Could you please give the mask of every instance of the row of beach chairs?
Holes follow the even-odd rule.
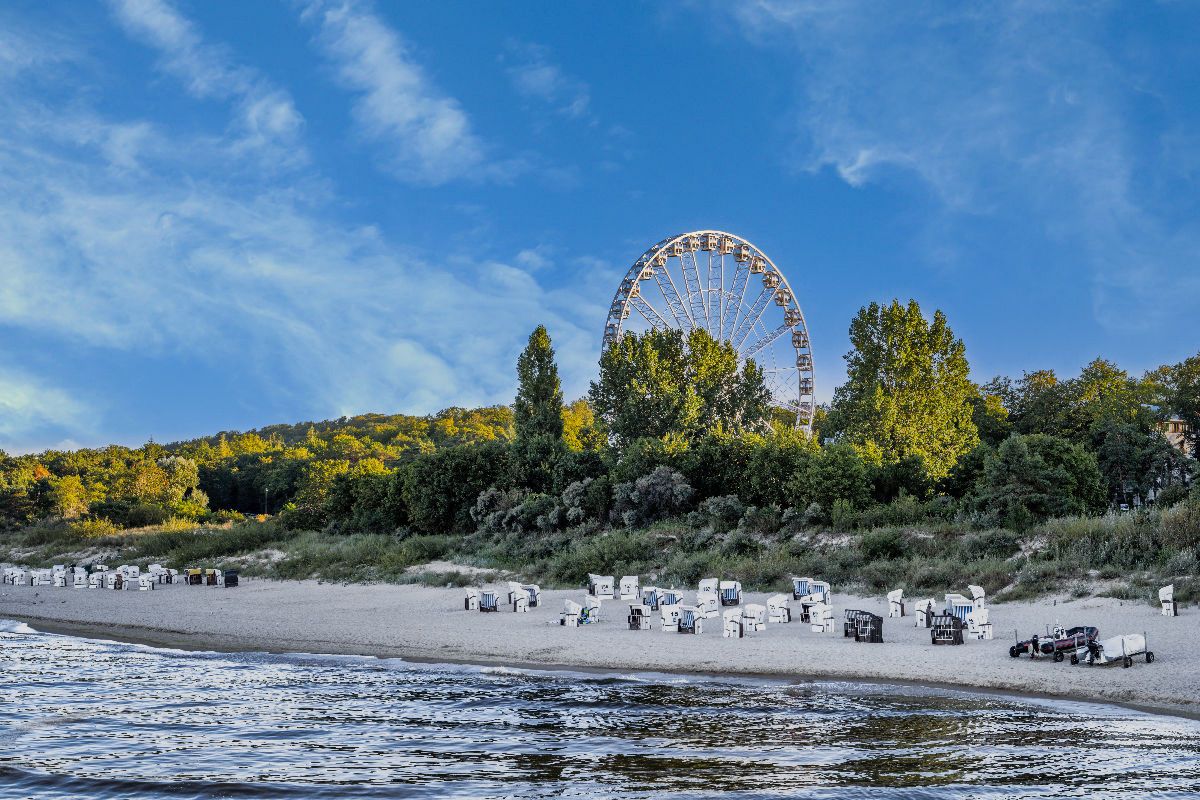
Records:
[[[113,570],[105,565],[94,565],[90,567],[58,565],[47,568],[33,569],[6,565],[1,573],[4,584],[18,586],[38,586],[149,591],[160,585],[175,583],[181,579],[190,585],[210,585],[232,587],[238,585],[238,570],[194,569],[186,570],[181,577],[180,571],[163,567],[158,564],[150,564],[144,572],[138,565],[122,565]]]
[[[482,589],[468,586],[464,600],[464,609],[469,611],[498,612],[503,607],[514,612],[526,612],[532,607],[537,607],[541,600],[540,586],[509,581],[506,590],[494,588]]]

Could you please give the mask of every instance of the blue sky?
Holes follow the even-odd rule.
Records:
[[[820,401],[842,380],[848,320],[867,301],[915,297],[928,312],[941,307],[965,342],[976,380],[1044,367],[1069,375],[1100,354],[1136,373],[1195,354],[1200,342],[1200,201],[1199,7],[1185,3],[999,4],[720,3],[226,2],[123,0],[93,4],[18,0],[0,7],[0,447],[8,451],[180,439],[225,430],[375,411],[412,413],[512,401],[517,356],[533,326],[544,322],[555,342],[566,396],[581,396],[594,373],[606,311],[619,279],[644,248],[667,235],[702,228],[726,229],[753,241],[777,263],[796,291],[812,336]]]

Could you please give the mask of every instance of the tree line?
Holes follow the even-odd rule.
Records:
[[[778,527],[786,517],[832,526],[895,504],[920,505],[928,515],[1020,530],[1045,517],[1096,514],[1114,505],[1183,500],[1196,466],[1163,437],[1163,423],[1174,414],[1187,423],[1192,448],[1200,435],[1200,354],[1136,378],[1101,358],[1065,380],[1046,369],[974,384],[963,345],[939,310],[928,320],[916,302],[866,305],[851,323],[846,382],[817,414],[812,438],[794,430],[794,415],[771,406],[761,368],[702,331],[629,333],[605,351],[586,398],[564,404],[550,337],[539,325],[517,363],[518,391],[512,407],[451,408],[426,417],[375,414],[219,435],[175,444],[0,456],[0,518],[11,527],[53,517],[86,531],[151,524],[173,517],[207,521],[259,513],[278,514],[288,527],[343,532],[488,532],[524,535],[579,526],[635,527],[689,514],[697,524],[725,525],[732,516]]]

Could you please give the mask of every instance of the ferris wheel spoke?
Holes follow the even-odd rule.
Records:
[[[679,293],[669,272],[664,265],[655,269],[654,278],[667,301],[676,324],[681,330],[696,327],[680,297]],[[662,280],[665,275],[666,281]]]
[[[723,299],[724,294],[723,257],[719,266],[714,263],[714,251],[709,251],[708,260],[708,290],[707,294],[708,306],[709,334],[718,339],[722,327]]]
[[[749,359],[765,347],[771,344],[779,338],[786,332],[790,331],[790,326],[784,323],[759,340],[749,349],[744,353],[739,355],[743,359]]]
[[[730,310],[724,322],[723,335],[724,340],[731,341],[741,312],[748,281],[749,269],[749,261],[737,262],[730,299],[736,297],[736,301],[730,305]]]
[[[643,298],[639,296],[634,296],[629,300],[633,306],[655,329],[662,330],[667,330],[671,327],[657,310]]]
[[[731,341],[732,346],[737,350],[758,321],[775,292],[775,288],[771,287],[764,288],[752,307],[742,319]]]
[[[698,268],[694,254],[691,252],[691,265],[689,266],[688,259],[689,253],[684,253],[680,258],[681,267],[685,278],[690,315],[696,326],[708,328],[708,312],[702,287],[700,283]]]

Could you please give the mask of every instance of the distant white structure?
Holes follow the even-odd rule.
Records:
[[[620,598],[626,601],[639,599],[640,593],[639,585],[640,581],[638,576],[623,576],[620,580]]]
[[[768,622],[773,623],[787,623],[791,622],[791,610],[790,606],[791,598],[785,594],[776,594],[769,597],[766,602]]]
[[[589,578],[588,591],[589,595],[603,599],[614,599],[614,578],[611,576],[603,576],[595,574],[589,574]]]
[[[893,618],[905,616],[905,607],[903,601],[903,589],[892,590],[886,595],[889,603],[889,617]]]
[[[1159,589],[1159,597],[1162,610],[1162,615],[1174,617],[1178,615],[1177,604],[1173,597],[1174,591],[1174,585],[1170,584]]]

